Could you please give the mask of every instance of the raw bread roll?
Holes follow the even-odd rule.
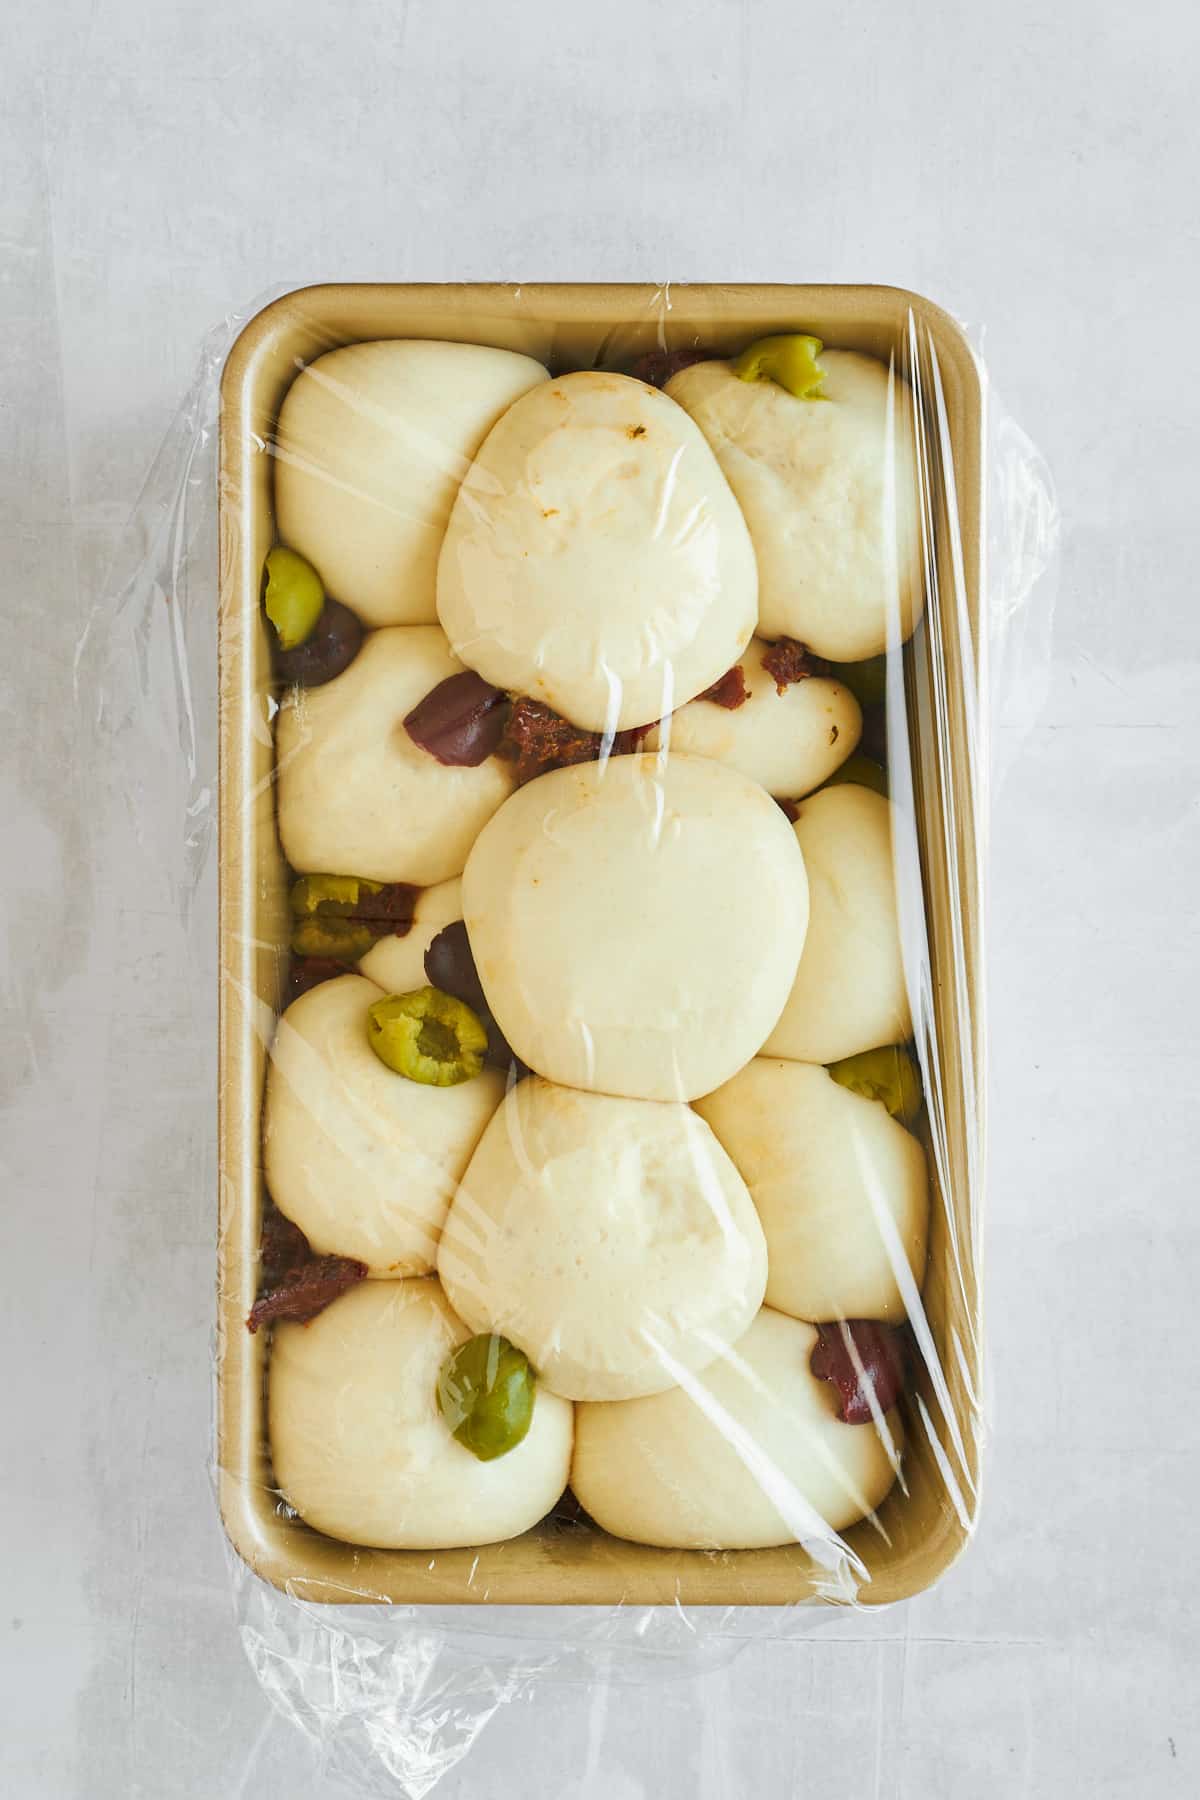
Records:
[[[504,1090],[504,1078],[491,1068],[456,1086],[440,1088],[412,1081],[390,1070],[369,1047],[366,1012],[383,991],[360,975],[346,975],[322,983],[294,1001],[280,1019],[269,1062],[264,1108],[264,1169],[267,1187],[279,1208],[303,1230],[316,1253],[339,1253],[366,1261],[372,1276],[423,1274],[434,1267],[437,1241],[456,1184]]]
[[[624,756],[547,773],[519,790],[480,834],[463,875],[464,916],[482,987],[499,1027],[517,1055],[541,1075],[564,1085],[644,1099],[687,1100],[718,1087],[757,1052],[775,1024],[798,965],[808,917],[804,861],[787,819],[760,787],[717,762],[691,757]]]
[[[661,392],[626,376],[583,371],[542,384],[511,407],[485,440],[454,504],[438,567],[438,613],[457,655],[497,686],[533,696],[584,729],[613,730],[647,724],[697,695],[735,663],[753,632],[757,608],[756,562],[746,525],[716,461],[693,421]]]
[[[471,1334],[453,1312],[435,1279],[366,1283],[346,1293],[306,1326],[286,1322],[275,1326],[269,1369],[269,1430],[275,1479],[286,1498],[312,1527],[352,1543],[385,1548],[440,1549],[497,1542],[528,1530],[555,1505],[566,1485],[572,1442],[572,1406],[538,1385],[528,1434],[510,1452],[483,1462],[454,1438],[436,1407],[437,1377],[445,1358]]]
[[[902,1445],[902,1427],[895,1409],[884,1416],[889,1442],[870,1424],[846,1425],[836,1416],[837,1394],[830,1383],[813,1377],[808,1364],[817,1336],[816,1328],[764,1307],[738,1344],[684,1386],[646,1399],[579,1406],[570,1485],[582,1506],[602,1528],[620,1538],[668,1548],[749,1549],[779,1545],[840,1531],[877,1508],[893,1483]]]
[[[796,980],[778,1023],[762,1047],[766,1054],[811,1063],[829,1063],[871,1048],[901,1042],[911,1036],[912,1024],[901,954],[891,843],[892,808],[888,799],[857,784],[840,784],[804,799],[794,829],[803,854],[809,882],[811,912],[808,937]]]
[[[371,626],[435,622],[437,560],[454,496],[474,454],[497,418],[517,397],[549,378],[542,365],[521,354],[474,345],[400,340],[356,344],[326,353],[300,372],[284,397],[276,437],[275,496],[279,536],[315,564],[329,592]]]
[[[403,937],[393,935],[381,938],[358,963],[359,972],[375,982],[388,994],[404,994],[428,985],[423,960],[432,940],[448,925],[462,918],[461,880],[455,878],[422,890],[415,903],[411,928]]]
[[[800,400],[772,380],[742,381],[725,362],[701,362],[676,373],[665,390],[698,422],[721,464],[749,525],[759,571],[759,629],[763,636],[797,638],[818,655],[842,662],[866,659],[909,637],[923,606],[911,391],[875,358],[831,349],[819,358],[825,373],[821,400]]]
[[[493,755],[476,768],[444,766],[409,737],[402,720],[437,684],[461,670],[438,626],[389,628],[369,634],[354,662],[332,682],[314,689],[293,689],[285,698],[276,723],[276,740],[279,835],[287,859],[298,872],[346,872],[381,881],[402,881],[425,887],[459,875],[478,832],[513,788],[511,767]]]
[[[721,761],[762,785],[777,798],[797,798],[823,783],[852,753],[860,741],[862,712],[852,692],[838,681],[811,676],[788,686],[780,695],[773,677],[762,668],[762,659],[771,646],[756,637],[740,660],[748,699],[733,710],[702,698],[692,701],[646,737],[646,749],[655,750],[665,739],[673,752],[695,754]]]
[[[749,1186],[765,1233],[770,1258],[766,1303],[779,1310],[810,1321],[863,1318],[902,1323],[907,1311],[905,1296],[920,1290],[925,1264],[929,1201],[925,1157],[921,1145],[882,1105],[839,1086],[822,1067],[758,1057],[723,1087],[695,1104]]]
[[[610,1400],[655,1393],[674,1385],[681,1369],[701,1369],[743,1333],[761,1305],[768,1267],[762,1231],[743,1181],[707,1126],[684,1106],[580,1092],[531,1077],[512,1089],[485,1131],[452,1203],[439,1248],[438,1272],[452,1304],[475,1332],[496,1331],[524,1350],[547,1386],[571,1400]]]

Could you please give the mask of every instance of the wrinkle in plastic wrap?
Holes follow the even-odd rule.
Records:
[[[641,1682],[726,1661],[746,1639],[805,1631],[837,1604],[897,1599],[937,1578],[975,1529],[984,1425],[979,1289],[984,1171],[983,934],[990,715],[1021,731],[1037,715],[1058,517],[1044,464],[986,389],[982,364],[942,314],[884,289],[310,289],[219,327],[152,472],[80,662],[103,664],[102,693],[140,842],[192,924],[196,980],[222,984],[222,1095],[216,1478],[242,1643],[265,1692],[359,1791],[425,1795],[469,1752],[495,1711],[539,1681]],[[852,1009],[779,1004],[814,941],[836,959],[829,894],[871,890],[869,824],[889,820],[894,929],[923,1108],[825,1077],[858,1049]],[[464,917],[488,1040],[472,1079],[430,1089],[386,1067],[355,1023],[371,998],[429,983],[421,953]],[[885,395],[884,561],[856,541],[839,570],[827,655],[778,628],[789,568],[837,517],[808,496],[877,479],[851,420],[863,379]],[[335,599],[360,603],[346,673],[310,689],[280,682],[260,604],[264,555],[284,526],[324,581],[316,654]],[[429,1376],[472,1331],[518,1340],[538,1426],[492,1463],[451,1439]],[[413,889],[413,925],[344,932],[289,1025],[289,884],[320,872]],[[266,1184],[319,1257],[370,1270],[311,1324],[244,1327],[260,1281],[263,1085],[268,1078]],[[804,1358],[847,1317],[880,1321],[904,1336],[908,1371],[899,1412],[880,1402],[855,1332],[839,1333],[866,1423],[845,1424]],[[827,392],[803,398],[794,365],[759,371],[726,360],[784,332],[820,331]],[[855,696],[852,621],[869,618],[874,584],[885,592],[887,659]],[[449,765],[400,732],[416,706],[465,665],[476,674],[432,728]],[[671,932],[639,951],[633,891],[649,869],[673,908]],[[413,361],[319,362],[341,345],[393,338],[424,344]],[[192,903],[212,867],[221,811],[219,959]],[[447,1535],[404,1546],[403,1492],[420,1518],[422,1481]],[[360,769],[387,779],[398,755],[405,804],[373,812]],[[815,1145],[804,1194],[788,1186],[791,1118]],[[862,1523],[833,1527],[818,1496],[857,1491]],[[590,1258],[599,1319],[583,1318],[571,1264]],[[514,869],[550,890],[522,924]],[[463,1492],[503,1539],[472,1546]],[[906,651],[905,554],[922,600]],[[693,1023],[667,1020],[685,966]],[[280,1399],[268,1422],[264,1383],[278,1341]],[[912,1225],[919,1169],[928,1171],[928,1229]],[[317,362],[288,425],[278,398]],[[910,466],[914,495],[907,552],[898,488]],[[563,382],[595,365],[647,381]],[[379,864],[330,867],[339,840]],[[600,1519],[557,1496],[568,1472]],[[294,1491],[283,1492],[271,1459],[273,1427]],[[829,439],[797,454],[787,433],[823,430]],[[803,907],[787,885],[808,842]],[[839,1431],[876,1447],[846,1465]],[[379,545],[412,579],[380,578]],[[481,741],[489,754],[454,765],[455,746]],[[788,680],[771,673],[780,645],[794,657]],[[394,1182],[398,1140],[415,1172]],[[393,1464],[368,1478],[379,1440]]]

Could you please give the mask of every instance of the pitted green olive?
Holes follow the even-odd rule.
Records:
[[[859,753],[854,753],[826,781],[825,786],[847,783],[864,786],[884,796],[888,794],[887,770],[870,758]]]
[[[513,1450],[526,1436],[532,1419],[535,1398],[536,1378],[527,1357],[504,1337],[486,1332],[463,1343],[444,1363],[438,1377],[437,1402],[440,1413],[455,1438],[482,1461],[490,1461]]]
[[[383,884],[354,876],[334,874],[312,874],[302,876],[294,882],[290,891],[290,906],[294,917],[302,918],[318,914],[327,917],[349,918],[368,915],[369,910],[363,903],[381,892]]]
[[[264,605],[267,616],[275,628],[280,648],[286,652],[306,643],[315,630],[325,605],[325,591],[318,572],[302,556],[282,545],[275,545],[267,555]]]
[[[892,1117],[908,1127],[916,1120],[922,1106],[922,1090],[919,1072],[911,1056],[901,1046],[885,1046],[860,1053],[829,1065],[828,1072],[835,1082],[864,1098],[881,1102]]]
[[[887,654],[880,654],[874,657],[858,662],[831,665],[831,676],[850,690],[863,708],[881,704],[886,700]]]
[[[297,957],[329,958],[348,963],[357,962],[374,944],[377,934],[368,923],[347,918],[314,916],[299,919],[294,926],[291,939],[291,949]]]
[[[817,360],[823,348],[822,340],[807,334],[789,333],[765,337],[749,345],[731,364],[732,372],[744,381],[772,380],[798,399],[816,401],[827,398],[820,391],[826,373]]]
[[[473,1078],[480,1072],[487,1047],[487,1032],[482,1022],[465,1003],[431,986],[405,994],[389,996],[376,1002],[368,1010],[368,1037],[373,1051],[388,1068],[411,1080],[431,1086],[452,1086]]]

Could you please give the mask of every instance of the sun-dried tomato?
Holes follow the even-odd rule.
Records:
[[[730,669],[716,682],[698,697],[729,710],[735,710],[744,704],[750,696],[746,686],[743,666],[739,664]]]
[[[770,646],[762,660],[764,669],[774,678],[778,694],[784,693],[787,686],[812,676],[828,676],[832,667],[827,661],[812,654],[804,644],[789,638],[781,638]]]
[[[600,757],[604,741],[603,734],[576,727],[544,704],[521,696],[513,704],[497,754],[515,762],[518,783],[524,783],[553,769],[595,760]],[[610,755],[622,755],[633,753],[652,726],[648,725],[618,732],[611,738]]]
[[[293,956],[290,965],[288,988],[288,1004],[324,981],[347,973],[347,964],[334,958],[313,956]]]
[[[367,1265],[355,1259],[336,1255],[328,1255],[311,1260],[287,1271],[281,1280],[258,1297],[247,1319],[247,1328],[254,1334],[261,1326],[281,1320],[307,1323],[349,1289],[367,1277]]]
[[[260,1243],[260,1288],[270,1287],[281,1281],[286,1273],[313,1257],[306,1235],[267,1198],[264,1204]]]
[[[333,1255],[314,1257],[305,1234],[269,1200],[265,1200],[260,1242],[260,1293],[246,1321],[251,1334],[262,1326],[282,1318],[304,1323],[316,1316],[331,1302],[367,1276],[367,1265],[355,1259]]]

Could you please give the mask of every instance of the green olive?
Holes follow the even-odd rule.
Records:
[[[297,878],[290,891],[290,904],[293,915],[302,918],[318,914],[325,917],[352,918],[358,915],[365,899],[381,892],[383,884],[354,876],[331,874],[312,874]]]
[[[887,657],[885,653],[862,661],[831,666],[831,677],[849,689],[863,708],[883,703],[886,697]]]
[[[522,1441],[529,1430],[534,1408],[536,1378],[527,1357],[504,1337],[489,1332],[471,1338],[450,1355],[440,1370],[437,1387],[437,1407],[454,1437],[482,1461],[489,1461],[508,1453]]]
[[[372,947],[378,935],[367,922],[335,917],[307,917],[297,921],[292,931],[291,948],[295,956],[329,958],[349,963],[357,962]]]
[[[422,1084],[443,1087],[456,1085],[479,1074],[488,1043],[486,1029],[476,1014],[461,1000],[430,986],[401,995],[395,995],[379,1000],[368,1009],[368,1039],[375,1053],[392,1071]]]
[[[281,650],[289,651],[305,643],[315,631],[325,605],[325,592],[319,575],[307,560],[294,551],[276,544],[266,556],[266,586],[264,604],[267,616],[275,628]]]
[[[847,783],[864,786],[884,796],[888,795],[888,781],[886,769],[865,755],[854,753],[826,781],[825,786]]]
[[[813,401],[828,398],[819,391],[826,373],[817,361],[824,345],[820,339],[807,334],[791,333],[768,336],[756,341],[743,350],[731,365],[734,374],[744,381],[772,380],[798,399]]]
[[[919,1072],[911,1056],[901,1046],[887,1046],[860,1053],[829,1065],[828,1072],[835,1082],[866,1099],[881,1102],[892,1117],[907,1126],[915,1121],[922,1105],[922,1090]]]

